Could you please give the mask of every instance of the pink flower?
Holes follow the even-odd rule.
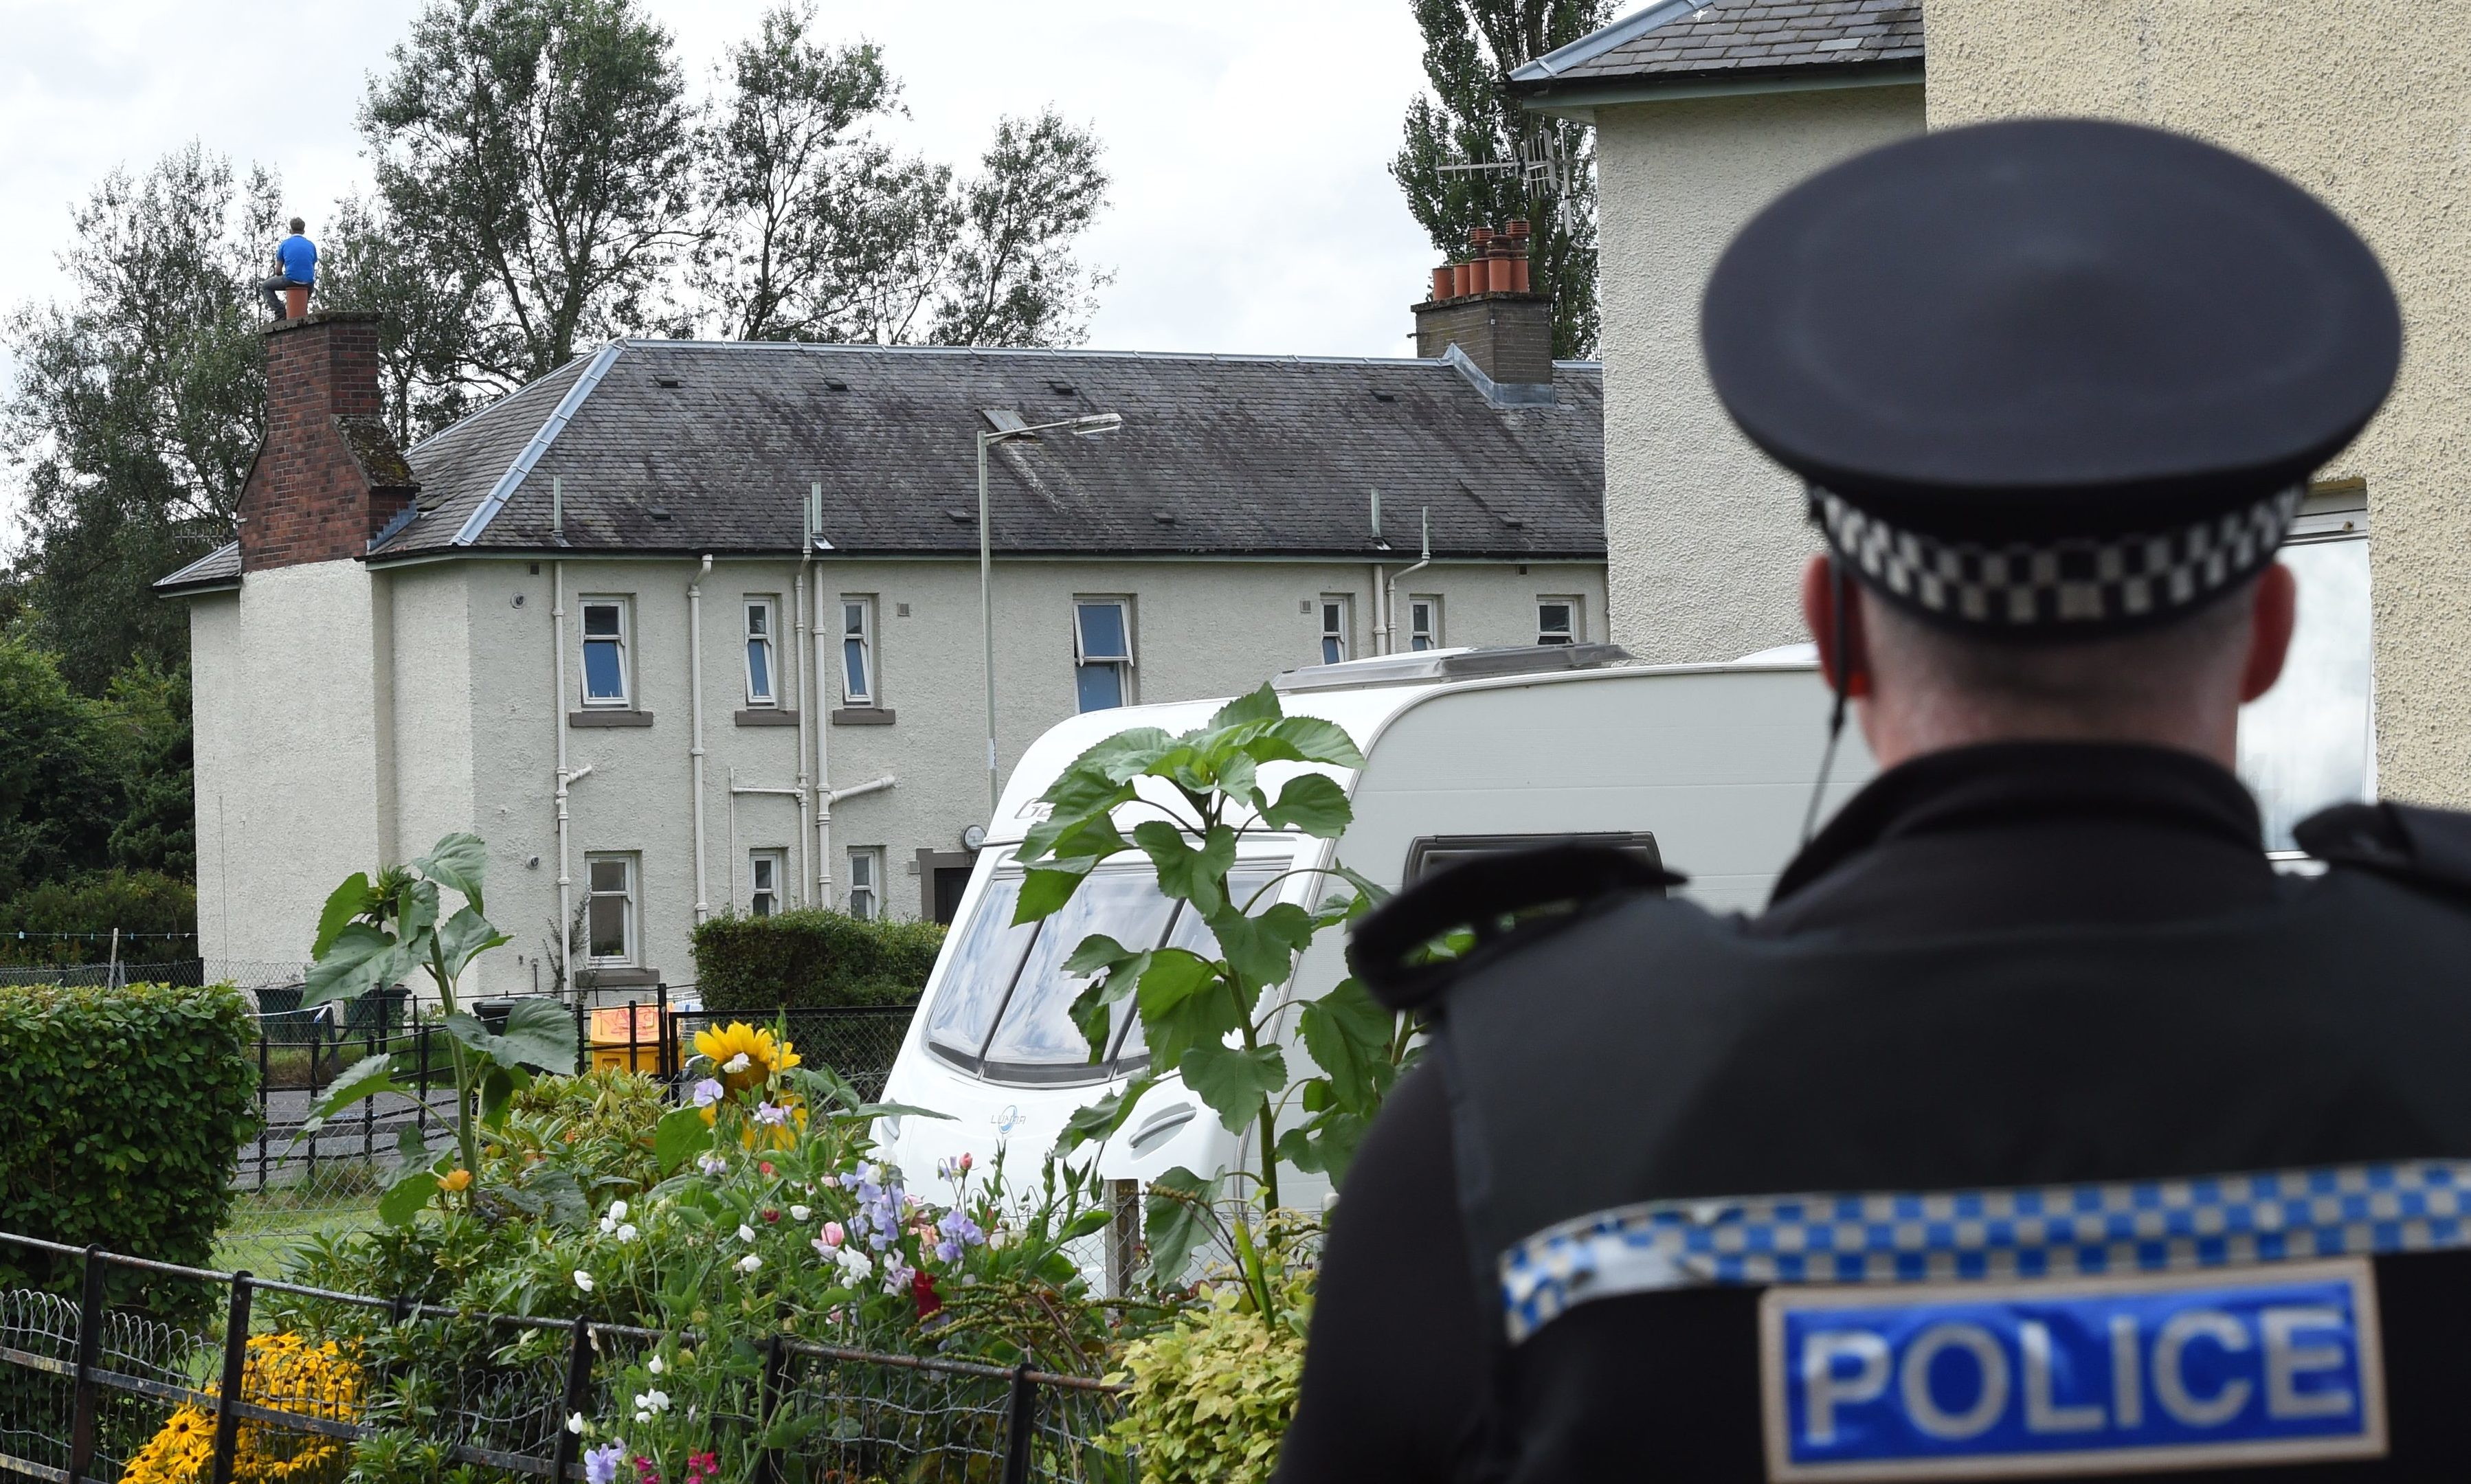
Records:
[[[845,1230],[840,1222],[828,1220],[822,1225],[822,1238],[826,1244],[835,1247],[842,1245],[845,1240]]]
[[[958,1163],[959,1169],[966,1173],[972,1166],[973,1159],[971,1154],[965,1151],[959,1156]]]

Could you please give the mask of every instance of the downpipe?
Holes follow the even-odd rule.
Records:
[[[699,925],[709,917],[703,720],[704,701],[702,677],[700,625],[701,584],[712,569],[713,556],[703,555],[695,577],[688,586],[692,743],[691,743],[694,872],[696,894],[694,920]]]

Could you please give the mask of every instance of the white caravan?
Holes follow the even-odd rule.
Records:
[[[1409,653],[1288,671],[1273,681],[1288,714],[1321,717],[1345,728],[1367,759],[1360,771],[1330,771],[1350,791],[1354,820],[1335,842],[1291,834],[1245,835],[1233,879],[1238,901],[1282,871],[1341,862],[1393,890],[1456,858],[1587,836],[1640,849],[1691,879],[1682,891],[1715,909],[1755,911],[1797,847],[1824,743],[1829,698],[1806,646],[1717,666],[1629,667],[1612,646]],[[1048,786],[1088,746],[1135,726],[1181,732],[1203,724],[1223,701],[1199,701],[1095,711],[1056,725],[1032,745],[1013,773],[883,1095],[949,1118],[886,1119],[889,1151],[916,1189],[931,1190],[938,1162],[968,1152],[981,1170],[1002,1156],[1013,1189],[1031,1188],[1070,1114],[1111,1092],[1142,1064],[1136,1025],[1120,1028],[1107,1061],[1095,1064],[1068,1008],[1085,982],[1062,972],[1062,961],[1094,931],[1132,944],[1176,943],[1216,955],[1207,929],[1160,893],[1146,858],[1132,852],[1095,870],[1064,909],[1038,926],[1010,925],[1023,874],[1012,859]],[[1254,1164],[1253,1155],[1172,1075],[1156,1084],[1113,1140],[1088,1154],[1103,1178],[1146,1183],[1179,1165],[1204,1173]],[[1343,932],[1330,930],[1302,956],[1283,995],[1290,1006],[1324,993],[1344,976]],[[1855,728],[1847,726],[1824,804],[1829,812],[1874,772]],[[1299,873],[1278,883],[1279,898],[1310,905],[1337,887],[1332,879]],[[1328,1181],[1286,1170],[1281,1188],[1289,1205],[1319,1206]],[[1307,1062],[1288,1013],[1283,1020],[1291,1072]]]

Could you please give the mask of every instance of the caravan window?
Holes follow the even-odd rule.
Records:
[[[1089,1045],[1069,1010],[1088,980],[1065,972],[1062,965],[1087,936],[1102,932],[1128,946],[1154,947],[1165,941],[1214,956],[1215,947],[1207,927],[1194,918],[1188,928],[1178,920],[1182,904],[1162,894],[1146,867],[1095,871],[1063,910],[1040,924],[1011,927],[1023,877],[1008,871],[996,876],[958,938],[930,1017],[926,1038],[940,1056],[997,1082],[1085,1082],[1120,1073],[1141,1054],[1138,1034],[1123,1036],[1105,1065],[1093,1065]],[[1240,900],[1247,900],[1283,867],[1251,862],[1230,878]],[[1119,1026],[1132,1020],[1127,1009],[1118,1011]]]
[[[2242,709],[2238,732],[2238,772],[2258,798],[2269,851],[2295,852],[2292,826],[2321,809],[2375,795],[2369,554],[2364,493],[2315,494],[2279,559],[2294,572],[2299,589],[2296,628],[2281,677],[2267,695]]]
[[[1280,892],[1261,893],[1285,866],[1264,862],[1257,866],[1249,865],[1231,872],[1229,882],[1232,899],[1257,916],[1278,901]],[[1185,903],[1177,902],[1175,918],[1167,932],[1165,946],[1183,948],[1206,957],[1218,957],[1221,950],[1206,922]],[[1145,1056],[1145,1042],[1138,1016],[1131,1014],[1129,1004],[1119,1007],[1114,1061],[1120,1068],[1127,1068]]]

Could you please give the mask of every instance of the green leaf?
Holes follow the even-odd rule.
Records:
[[[439,895],[435,883],[415,879],[407,881],[395,906],[396,919],[394,926],[399,939],[406,946],[409,956],[417,959],[426,955],[427,950],[421,943],[423,936],[431,932],[439,918]]]
[[[1093,940],[1086,940],[1067,965],[1068,970],[1098,942],[1121,955],[1098,965],[1098,976],[1076,996],[1069,1011],[1091,1048],[1091,1060],[1094,1063],[1102,1057],[1116,1024],[1112,1006],[1132,995],[1151,957],[1147,952],[1127,954],[1110,938],[1094,934]]]
[[[1187,844],[1184,832],[1169,822],[1144,821],[1134,830],[1134,839],[1154,864],[1163,893],[1188,902],[1206,917],[1226,905],[1225,879],[1236,859],[1236,833],[1225,824],[1212,827],[1198,849]]]
[[[700,1110],[691,1105],[683,1105],[667,1111],[654,1126],[654,1150],[657,1165],[664,1174],[676,1170],[692,1157],[709,1146],[714,1130],[704,1122]]]
[[[467,907],[457,911],[438,930],[436,940],[438,954],[450,980],[459,980],[465,969],[482,953],[510,941],[473,907]],[[547,1002],[527,1000],[516,1001],[517,1005]],[[572,1042],[572,1026],[570,1022],[568,1038]],[[571,1053],[566,1068],[572,1071]]]
[[[427,1171],[433,1168],[438,1158],[429,1150],[423,1129],[416,1123],[406,1123],[399,1132],[397,1142],[397,1166],[392,1178],[398,1181],[416,1170]]]
[[[570,1011],[553,1001],[537,997],[513,1000],[505,1030],[495,1037],[495,1058],[503,1064],[530,1066],[551,1073],[573,1074],[577,1067],[577,1026]]]
[[[911,1118],[951,1121],[954,1116],[916,1105],[894,1102],[860,1102],[844,1114],[834,1114],[833,1118],[859,1120],[870,1120],[887,1117]]]
[[[366,873],[353,873],[329,896],[321,913],[318,931],[312,953],[312,960],[323,958],[342,929],[371,907],[374,902],[374,895]]]
[[[790,1069],[787,1074],[791,1086],[803,1093],[814,1107],[828,1110],[835,1107],[845,1110],[858,1107],[863,1099],[856,1088],[831,1067],[816,1062]]]
[[[477,835],[458,832],[442,837],[428,856],[412,863],[427,879],[459,892],[477,914],[484,911],[482,883],[486,862],[486,846]]]
[[[394,1082],[390,1074],[391,1057],[384,1052],[363,1058],[344,1071],[330,1086],[326,1095],[313,1108],[311,1119],[305,1121],[294,1142],[314,1132],[322,1122],[346,1107],[384,1093],[406,1093],[410,1090]]]
[[[503,1129],[505,1114],[514,1093],[519,1090],[518,1077],[528,1086],[530,1078],[518,1069],[506,1064],[489,1066],[480,1080],[480,1123],[492,1130]]]
[[[351,923],[339,930],[324,954],[309,969],[300,1004],[303,1009],[339,998],[355,998],[370,990],[398,982],[408,965],[394,937],[363,923]]]
[[[1093,934],[1084,938],[1062,965],[1063,972],[1078,977],[1086,977],[1112,969],[1117,965],[1141,955],[1141,951],[1127,949],[1111,936],[1104,934]]]
[[[1314,930],[1311,915],[1296,904],[1281,903],[1253,917],[1231,905],[1206,918],[1231,967],[1250,990],[1285,981],[1291,971],[1294,954],[1308,945]]]
[[[1193,1045],[1217,1041],[1236,1027],[1237,1020],[1233,1001],[1223,986],[1220,965],[1185,950],[1170,948],[1155,951],[1137,986],[1137,1001],[1153,1064],[1168,1067]]]
[[[1114,1212],[1101,1208],[1082,1212],[1065,1226],[1055,1237],[1056,1243],[1068,1243],[1094,1234],[1107,1228],[1113,1220]]]
[[[1144,1201],[1144,1236],[1150,1254],[1152,1279],[1169,1284],[1181,1283],[1193,1252],[1212,1237],[1217,1222],[1212,1209],[1219,1195],[1220,1180],[1205,1180],[1185,1166],[1175,1166],[1151,1184]]]
[[[1091,1141],[1107,1139],[1119,1129],[1142,1095],[1156,1083],[1154,1074],[1134,1077],[1121,1091],[1076,1110],[1068,1119],[1058,1138],[1057,1152],[1068,1152]]]
[[[1307,773],[1290,779],[1282,789],[1279,796],[1261,815],[1264,822],[1276,827],[1300,829],[1318,838],[1334,838],[1341,835],[1352,818],[1352,809],[1343,788],[1325,774]]]
[[[553,1165],[540,1165],[527,1171],[523,1184],[525,1190],[542,1202],[549,1224],[569,1230],[582,1230],[590,1221],[589,1206],[581,1188],[570,1170]]]
[[[1031,869],[1025,874],[1013,921],[1016,925],[1034,922],[1050,915],[1064,906],[1077,888],[1087,872],[1086,864],[1081,870],[1047,868]]]
[[[1118,786],[1146,772],[1157,758],[1175,747],[1178,740],[1160,728],[1140,726],[1112,736],[1091,746],[1074,762],[1073,770],[1088,773]],[[1050,789],[1050,801],[1062,806],[1062,800],[1054,797],[1058,789]]]
[[[1218,1113],[1226,1129],[1240,1133],[1259,1116],[1261,1099],[1285,1090],[1286,1071],[1283,1053],[1277,1047],[1231,1048],[1208,1042],[1186,1050],[1177,1067],[1187,1086]]]
[[[1350,769],[1362,769],[1366,761],[1346,731],[1334,723],[1318,718],[1288,717],[1269,726],[1264,736],[1288,747],[1290,760],[1323,764]],[[1269,761],[1256,750],[1257,760]]]
[[[1276,720],[1283,717],[1283,709],[1274,687],[1265,681],[1257,691],[1230,701],[1212,717],[1206,727],[1208,731],[1215,732],[1250,723]]]
[[[394,1182],[381,1196],[377,1207],[379,1217],[386,1225],[398,1228],[411,1225],[440,1190],[434,1170],[424,1168],[405,1175]]]
[[[1328,1077],[1336,1105],[1353,1113],[1370,1113],[1387,1087],[1388,1052],[1396,1027],[1396,1014],[1375,1001],[1358,980],[1351,976],[1325,995],[1304,1005],[1298,1023],[1306,1049]]]

